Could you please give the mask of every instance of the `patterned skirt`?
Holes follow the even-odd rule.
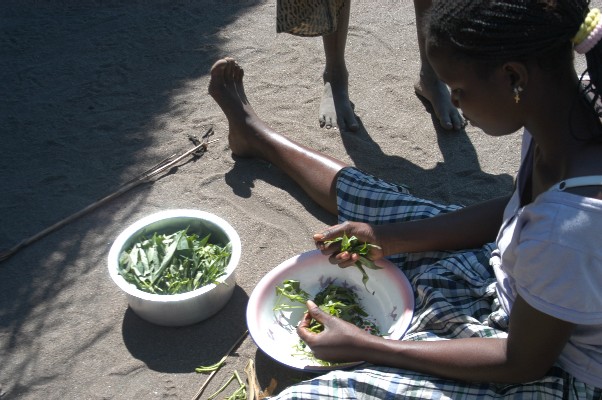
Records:
[[[440,340],[471,337],[505,337],[508,325],[508,317],[500,307],[495,290],[495,276],[488,262],[494,244],[488,244],[481,248],[459,251],[400,254],[388,258],[402,269],[415,291],[415,308],[412,322],[403,340]],[[486,398],[525,399],[602,399],[602,390],[583,383],[558,367],[553,367],[543,379],[525,384],[466,383],[399,369],[366,364],[350,370],[336,370],[287,388],[271,399],[392,399],[481,399]],[[438,204],[412,196],[405,187],[384,182],[349,166],[342,170],[337,182],[339,222],[348,220],[380,224],[426,218],[459,209],[460,206]]]
[[[298,36],[318,36],[330,34],[337,30],[338,18],[346,0],[277,0],[277,16],[276,20],[278,33],[289,33]]]

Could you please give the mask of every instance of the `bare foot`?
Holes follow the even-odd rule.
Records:
[[[338,127],[340,131],[356,131],[360,128],[356,119],[353,107],[349,99],[347,77],[336,77],[331,79],[328,73],[324,72],[324,90],[322,96],[319,112],[319,119],[320,127],[325,127],[329,129],[334,127]]]
[[[466,126],[466,122],[462,117],[456,107],[452,104],[448,87],[437,78],[433,76],[429,76],[430,74],[421,72],[420,80],[414,86],[417,95],[429,102],[435,115],[444,129],[449,130],[461,130]]]
[[[244,70],[230,57],[216,61],[211,69],[208,91],[227,117],[229,125],[228,141],[233,154],[242,157],[262,157],[261,144],[260,146],[261,136],[268,127],[258,117],[248,101],[244,89],[243,82]]]

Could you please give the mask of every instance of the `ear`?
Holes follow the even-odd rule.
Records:
[[[529,79],[528,69],[524,63],[518,62],[512,61],[514,62],[508,62],[503,65],[502,68],[504,76],[510,86],[511,91],[512,90],[517,87],[526,88]]]

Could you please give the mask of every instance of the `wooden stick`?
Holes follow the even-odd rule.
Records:
[[[256,373],[255,365],[253,359],[249,359],[247,365],[244,370],[247,376],[248,386],[249,390],[248,391],[248,400],[260,400],[260,393],[259,386]]]
[[[204,391],[211,380],[221,367],[220,367],[215,370],[211,372],[211,373],[193,397],[192,400],[199,400]],[[247,329],[241,336],[230,348],[227,352],[225,356],[226,357],[230,355],[246,337],[248,333]]]
[[[4,261],[23,248],[53,232],[63,227],[77,219],[87,214],[108,202],[120,196],[130,190],[140,185],[149,181],[153,177],[160,173],[172,168],[183,159],[200,150],[206,151],[209,142],[204,142],[187,151],[169,162],[165,162],[175,156],[169,157],[141,175],[125,184],[116,191],[58,222],[30,237],[23,240],[13,247],[0,253],[0,262]]]

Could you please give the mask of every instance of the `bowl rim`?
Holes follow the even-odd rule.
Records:
[[[229,263],[226,268],[226,274],[218,279],[219,285],[223,285],[228,278],[232,276],[241,258],[241,241],[239,235],[231,225],[224,219],[216,215],[209,212],[195,209],[170,209],[157,212],[137,220],[122,231],[117,237],[111,246],[108,256],[108,268],[110,276],[117,286],[129,295],[145,300],[156,302],[176,302],[189,299],[194,298],[212,290],[218,286],[213,283],[188,292],[175,294],[156,294],[145,292],[137,288],[135,285],[128,282],[118,273],[119,257],[128,239],[146,226],[152,223],[167,219],[176,218],[192,218],[201,219],[212,223],[218,226],[223,230],[230,240],[232,248],[232,252]]]
[[[365,363],[363,361],[344,363],[328,366],[301,362],[294,364],[288,363],[281,355],[277,349],[271,348],[275,340],[269,340],[264,326],[260,326],[261,316],[260,306],[267,296],[268,292],[274,293],[274,281],[280,282],[282,277],[300,264],[312,263],[317,261],[324,262],[325,256],[319,250],[315,249],[298,254],[284,261],[269,271],[262,277],[253,290],[249,298],[245,315],[249,334],[257,346],[267,355],[281,364],[294,369],[311,372],[322,373],[335,369],[346,369]],[[399,326],[395,331],[395,335],[389,333],[386,338],[392,340],[399,340],[405,336],[413,318],[415,305],[414,290],[409,280],[403,271],[386,257],[376,261],[377,265],[383,268],[382,272],[386,273],[388,277],[394,279],[401,290],[398,295],[405,301],[405,308],[401,310],[398,319]]]

